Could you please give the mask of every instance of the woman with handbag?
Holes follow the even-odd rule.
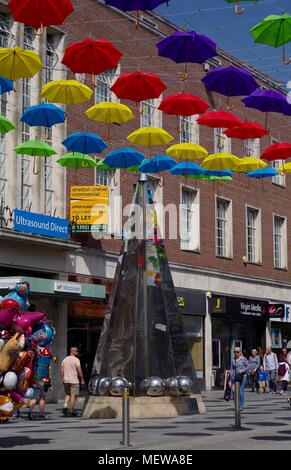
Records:
[[[233,395],[235,400],[235,389],[234,385],[236,381],[240,383],[240,410],[242,411],[244,408],[245,397],[244,396],[244,391],[247,380],[247,373],[249,369],[249,365],[248,361],[242,354],[240,348],[236,347],[234,351],[234,358],[231,365],[231,374],[233,386]]]

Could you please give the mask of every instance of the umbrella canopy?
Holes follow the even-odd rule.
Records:
[[[206,36],[199,34],[194,31],[190,32],[177,31],[158,42],[156,45],[158,49],[158,55],[164,57],[168,58],[177,63],[202,63],[212,57],[217,56],[216,45],[211,39]]]
[[[85,73],[93,75],[97,75],[110,69],[117,67],[119,61],[123,54],[108,40],[101,40],[85,39],[85,40],[71,44],[66,48],[62,63],[68,67],[73,73]]]
[[[239,158],[239,163],[234,171],[237,172],[242,172],[247,173],[258,169],[262,169],[266,167],[267,165],[266,163],[261,160],[257,158],[249,157]]]
[[[25,110],[20,120],[30,126],[43,126],[49,128],[56,124],[60,124],[65,122],[65,113],[63,109],[59,107],[52,104],[41,104],[35,105],[30,107]]]
[[[175,139],[168,132],[161,128],[155,127],[144,127],[137,130],[130,134],[127,138],[130,142],[139,145],[152,147],[153,146],[165,145]]]
[[[204,125],[208,127],[215,128],[230,128],[239,126],[241,123],[240,119],[238,118],[234,115],[230,113],[223,111],[213,111],[200,116],[197,120],[197,121],[200,125]]]
[[[171,146],[166,151],[166,153],[170,156],[178,159],[187,160],[198,160],[202,158],[206,158],[208,156],[208,152],[202,147],[196,144],[190,143],[182,143]]]
[[[284,160],[290,157],[291,157],[291,143],[287,142],[281,142],[272,145],[265,149],[260,158],[264,160],[270,161],[277,160]]]
[[[61,166],[74,169],[91,168],[95,168],[96,166],[96,162],[93,158],[88,155],[76,152],[77,153],[68,153],[64,155],[59,159],[57,161]]]
[[[210,170],[212,171],[207,171],[206,177],[207,176],[212,176],[221,178],[222,177],[228,177],[232,176],[232,171],[228,170]]]
[[[212,154],[207,157],[203,161],[201,165],[202,167],[209,171],[224,171],[226,170],[235,171],[239,162],[240,162],[240,159],[234,155],[230,154],[226,152],[221,152],[223,153],[216,154]]]
[[[30,140],[19,145],[13,150],[15,150],[17,154],[27,155],[32,156],[49,157],[56,154],[56,153],[51,146],[46,143],[39,140]]]
[[[0,115],[0,133],[6,133],[10,132],[10,131],[15,129],[15,127],[13,123],[4,116]]]
[[[45,98],[49,101],[54,103],[71,104],[76,104],[84,102],[89,100],[94,92],[90,88],[83,84],[75,80],[59,80],[57,81],[52,81],[43,86],[40,95],[43,98]]]
[[[10,80],[22,78],[31,78],[43,68],[43,64],[38,54],[33,51],[25,49],[22,49],[17,46],[12,48],[0,48],[0,64],[1,76]]]
[[[111,151],[104,160],[104,164],[113,169],[118,168],[129,168],[134,166],[138,166],[142,163],[144,159],[144,155],[134,149],[130,148],[122,148],[124,149],[119,149]]]
[[[226,67],[218,67],[209,71],[202,81],[208,91],[216,92],[228,97],[233,96],[245,96],[250,94],[259,87],[258,83],[254,79],[251,73],[247,70],[240,68],[232,66]]]
[[[235,138],[243,140],[248,139],[252,139],[261,138],[267,135],[268,131],[260,125],[254,122],[250,122],[246,121],[240,124],[240,126],[231,128],[232,129],[226,129],[224,132],[225,135],[230,138]]]
[[[170,157],[166,155],[160,155],[153,157],[150,161],[146,160],[139,166],[139,170],[143,173],[158,173],[166,170],[170,170],[172,168],[176,165],[177,165],[177,162]]]
[[[187,175],[197,176],[202,175],[206,175],[206,170],[202,168],[198,165],[192,162],[181,162],[173,167],[169,172],[172,174],[178,175],[189,176]]]
[[[288,104],[285,95],[277,91],[273,90],[268,90],[258,89],[253,92],[250,96],[246,97],[241,100],[245,106],[251,108],[256,109],[263,112],[271,112],[284,113]]]
[[[259,1],[257,0],[225,0],[226,2],[231,3],[235,3],[235,12],[237,15],[242,14],[245,10],[245,8],[239,8],[238,3],[239,2],[244,1],[242,2],[246,1],[250,1],[254,2],[255,1]]]
[[[180,93],[178,94],[173,94],[168,96],[163,99],[158,109],[170,115],[187,116],[195,115],[204,113],[211,105],[199,97],[195,95],[191,94]]]
[[[166,88],[166,86],[161,80],[158,76],[152,73],[143,73],[138,71],[133,73],[127,73],[122,75],[118,78],[110,89],[117,97],[121,99],[125,99],[133,101],[137,103],[145,100],[150,99],[158,98],[161,94]]]
[[[13,91],[14,89],[13,81],[11,80],[9,80],[3,77],[0,77],[0,95],[1,95],[8,92]]]
[[[134,119],[134,114],[130,108],[123,104],[111,102],[100,102],[100,103],[88,109],[85,113],[88,119],[95,121],[106,123],[122,123],[127,122]]]
[[[283,63],[290,64],[291,58],[286,61],[284,45],[291,41],[291,16],[287,13],[282,13],[282,15],[272,15],[268,16],[260,23],[253,27],[250,31],[256,43],[260,43],[272,46],[272,47],[277,48],[283,45]]]
[[[253,178],[260,179],[269,177],[273,177],[279,174],[280,168],[278,172],[275,168],[267,167],[265,167],[265,168],[253,171],[246,173],[246,176]]]
[[[104,159],[106,158],[101,158],[103,159],[98,160],[95,165],[97,170],[99,169],[100,170],[107,170],[111,168],[109,166],[104,164]]]
[[[31,26],[36,29],[51,25],[59,25],[63,23],[67,16],[71,14],[74,10],[74,9],[70,0],[9,0],[8,7],[15,21]]]
[[[101,153],[104,149],[108,147],[106,143],[96,134],[84,132],[77,132],[69,135],[62,143],[67,149],[73,152],[76,152],[84,154],[97,153]]]
[[[109,5],[120,9],[121,10],[125,11],[148,10],[152,10],[159,6],[160,5],[167,2],[167,0],[105,0],[105,3]]]
[[[291,162],[287,162],[289,163],[285,163],[280,167],[278,169],[279,172],[287,173],[291,173]]]

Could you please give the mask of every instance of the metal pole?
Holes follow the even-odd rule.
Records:
[[[121,444],[124,446],[130,446],[130,404],[129,391],[129,387],[125,387],[123,392],[122,399],[122,440]]]
[[[240,403],[240,384],[237,380],[235,383],[235,428],[239,429],[240,427],[241,429],[241,422]]]

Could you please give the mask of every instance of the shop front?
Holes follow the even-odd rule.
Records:
[[[278,353],[282,348],[286,348],[290,353],[291,347],[291,304],[271,304],[270,307],[272,307],[270,311],[270,322],[271,344],[272,348],[274,352]]]
[[[224,377],[225,371],[230,369],[232,359],[234,356],[234,349],[239,346],[245,356],[249,357],[251,350],[255,348],[262,351],[265,347],[266,326],[268,318],[268,311],[269,303],[262,300],[212,295],[209,301],[209,311],[211,315],[212,327],[212,355],[213,385],[222,386],[224,382]]]

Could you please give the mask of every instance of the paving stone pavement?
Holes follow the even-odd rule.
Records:
[[[167,419],[133,420],[131,424],[131,449],[152,450],[243,449],[271,449],[278,450],[291,448],[291,408],[286,399],[279,395],[264,394],[260,395],[246,390],[246,405],[245,410],[242,414],[242,430],[234,430],[234,413],[233,402],[224,402],[222,391],[203,392],[207,413],[203,414]],[[48,421],[29,421],[27,417],[27,410],[22,410],[22,418],[16,421],[0,425],[0,449],[11,450],[19,449],[32,450],[56,449],[77,450],[85,449],[89,450],[108,450],[121,448],[120,444],[121,436],[121,420],[86,420],[79,417],[63,417],[62,412],[62,404],[47,405]],[[37,408],[35,414],[37,419]]]

